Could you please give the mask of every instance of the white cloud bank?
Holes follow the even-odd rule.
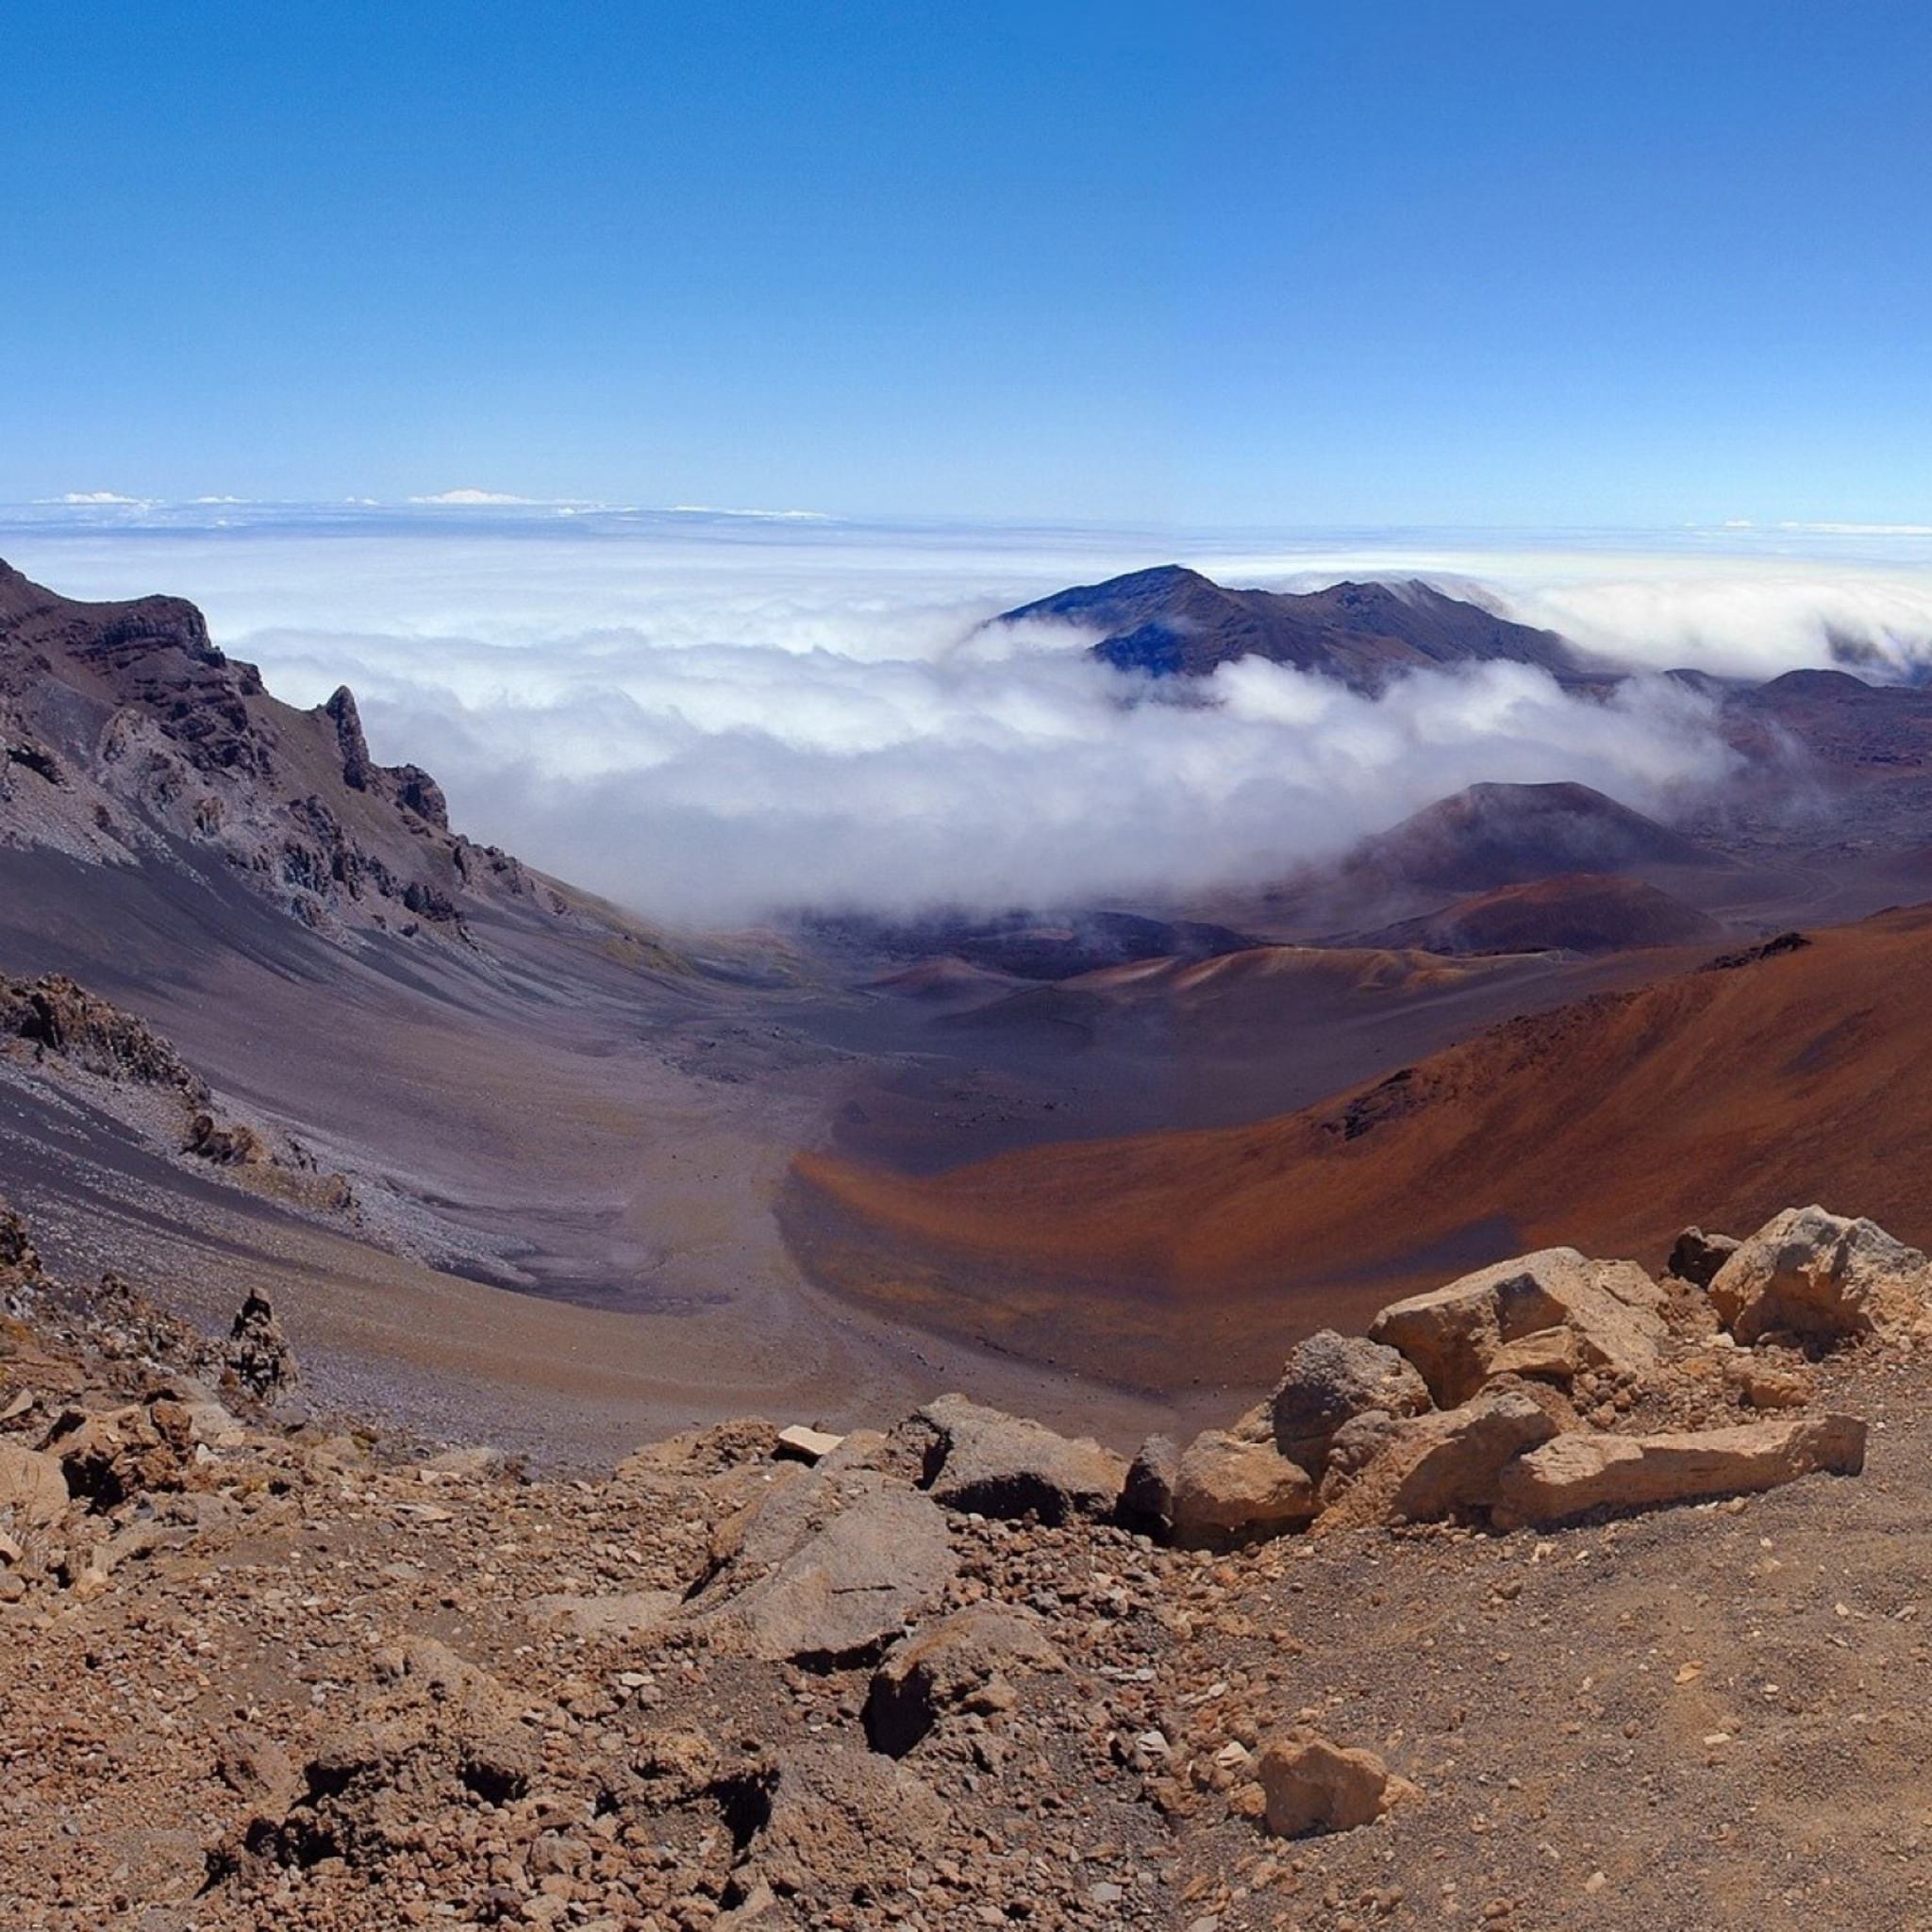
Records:
[[[477,528],[0,532],[0,553],[70,593],[102,595],[166,588],[201,601],[222,643],[260,662],[278,694],[312,705],[343,680],[356,687],[377,756],[424,763],[444,783],[458,825],[652,914],[697,923],[745,921],[807,902],[878,908],[1138,899],[1267,881],[1474,780],[1578,779],[1651,810],[1724,770],[1707,705],[1676,685],[1641,677],[1607,705],[1571,699],[1539,673],[1511,665],[1411,678],[1376,702],[1259,660],[1225,666],[1190,704],[1165,701],[1088,659],[1066,631],[980,632],[984,617],[1045,591],[1174,556],[1172,538],[775,525],[706,526],[664,516]],[[1434,542],[1267,549],[1196,543],[1179,552],[1225,582],[1287,584],[1407,574],[1474,585],[1513,613],[1629,660],[1761,675],[1830,659],[1830,633],[1854,635],[1904,666],[1932,631],[1932,557],[1800,554],[1782,539],[1747,553],[1708,554],[1695,535],[1666,551]]]

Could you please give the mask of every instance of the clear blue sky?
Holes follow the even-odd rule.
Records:
[[[1662,523],[1731,517],[1932,520],[1932,8],[1856,0],[1321,0],[1321,4],[648,5],[17,0],[6,9],[0,185],[8,262],[0,301],[0,501],[97,489],[157,496],[400,497],[459,486],[646,504],[698,502],[872,513],[1238,523]]]

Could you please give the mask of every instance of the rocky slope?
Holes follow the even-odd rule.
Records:
[[[174,596],[90,605],[57,595],[0,562],[0,842],[58,851],[93,864],[218,864],[324,932],[458,933],[465,903],[515,899],[564,908],[561,896],[498,849],[478,846],[450,829],[441,790],[420,767],[375,764],[346,687],[315,710],[301,711],[269,695],[255,666],[230,659],[212,643],[199,610]]]
[[[1329,1336],[1297,1349],[1265,1408],[1174,1451],[1153,1442],[1135,1462],[954,1396],[844,1439],[751,1420],[650,1445],[614,1470],[536,1481],[492,1452],[390,1440],[309,1409],[272,1311],[251,1300],[225,1339],[206,1339],[115,1280],[82,1295],[47,1278],[18,1219],[0,1213],[0,1837],[14,1924],[69,1932],[124,1920],[152,1932],[515,1925],[641,1932],[881,1926],[1529,1927],[1907,1925],[1919,1922],[1928,1874],[1916,1763],[1924,1489],[1932,1475],[1932,1267],[1875,1228],[1811,1209],[1781,1216],[1747,1241],[1687,1234],[1666,1276],[1552,1250],[1385,1310],[1377,1341]]]

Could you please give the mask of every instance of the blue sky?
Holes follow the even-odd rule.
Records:
[[[1198,525],[1658,525],[1735,518],[1923,522],[1932,515],[1931,11],[1897,4],[1513,4],[766,6],[103,4],[9,7],[0,186],[10,248],[0,325],[0,501],[104,489],[149,497],[401,498],[460,487],[625,503],[798,507],[853,515],[1064,518]]]

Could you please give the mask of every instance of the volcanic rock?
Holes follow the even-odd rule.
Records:
[[[941,1595],[958,1567],[942,1515],[929,1498],[871,1469],[810,1470],[789,1462],[775,1466],[771,1488],[728,1527],[724,1557],[689,1607],[687,1618],[756,1657],[770,1659],[851,1659],[879,1653],[924,1606]]]
[[[1707,1291],[1717,1274],[1741,1244],[1736,1237],[1709,1233],[1694,1225],[1682,1230],[1674,1244],[1667,1263],[1668,1273]]]
[[[1320,1509],[1315,1487],[1307,1471],[1267,1443],[1251,1443],[1228,1432],[1210,1430],[1198,1435],[1181,1456],[1173,1492],[1172,1512],[1174,1541],[1188,1547],[1221,1547],[1275,1534],[1311,1522]]]
[[[1292,1838],[1316,1833],[1353,1830],[1373,1823],[1398,1803],[1421,1795],[1414,1784],[1391,1773],[1380,1757],[1364,1749],[1342,1747],[1305,1726],[1268,1742],[1260,1749],[1257,1769],[1266,1799],[1265,1824],[1271,1835]]]
[[[1522,1451],[1548,1441],[1557,1432],[1557,1423],[1534,1398],[1519,1389],[1488,1391],[1454,1410],[1435,1411],[1396,1424],[1388,1442],[1320,1521],[1323,1529],[1386,1522],[1433,1521],[1488,1507],[1497,1501],[1501,1473]]]
[[[1135,1455],[1124,1480],[1120,1507],[1123,1521],[1132,1527],[1159,1534],[1172,1528],[1174,1487],[1180,1471],[1180,1449],[1172,1438],[1158,1433],[1146,1439]]]
[[[258,1291],[250,1293],[233,1321],[225,1363],[242,1388],[260,1401],[275,1402],[292,1392],[299,1378],[293,1353],[267,1298]]]
[[[1034,1422],[1016,1418],[949,1393],[924,1407],[913,1420],[931,1435],[925,1457],[925,1483],[935,1500],[951,1508],[999,1517],[1037,1516],[1042,1523],[1058,1524],[1070,1518],[1109,1516],[1118,1506],[1128,1468],[1124,1459],[1091,1439],[1066,1439]]]
[[[1575,1332],[1584,1364],[1643,1379],[1655,1370],[1665,1327],[1658,1312],[1663,1293],[1641,1269],[1630,1262],[1588,1260],[1574,1249],[1558,1247],[1540,1251],[1468,1274],[1443,1288],[1385,1307],[1371,1324],[1371,1339],[1394,1346],[1417,1368],[1440,1405],[1450,1407],[1474,1393],[1493,1371],[1500,1347],[1553,1326],[1564,1325]]]
[[[68,1508],[69,1491],[60,1462],[56,1457],[27,1448],[15,1442],[0,1441],[0,1520],[29,1530],[47,1527],[59,1521]]]
[[[1782,1212],[1740,1245],[1709,1283],[1712,1304],[1736,1338],[1744,1343],[1779,1330],[1824,1343],[1875,1332],[1905,1334],[1924,1312],[1932,1272],[1924,1254],[1896,1241],[1870,1220],[1842,1218],[1815,1206]]]
[[[1344,1336],[1327,1328],[1307,1338],[1291,1351],[1272,1399],[1273,1437],[1281,1455],[1320,1478],[1336,1431],[1352,1418],[1374,1409],[1399,1418],[1420,1413],[1432,1406],[1427,1386],[1398,1350],[1361,1337]]]
[[[1850,1415],[1824,1414],[1724,1429],[1635,1437],[1592,1433],[1561,1434],[1501,1471],[1494,1519],[1499,1527],[1552,1524],[1578,1517],[1596,1507],[1643,1507],[1765,1491],[1816,1471],[1856,1475],[1863,1467],[1867,1425]]]

